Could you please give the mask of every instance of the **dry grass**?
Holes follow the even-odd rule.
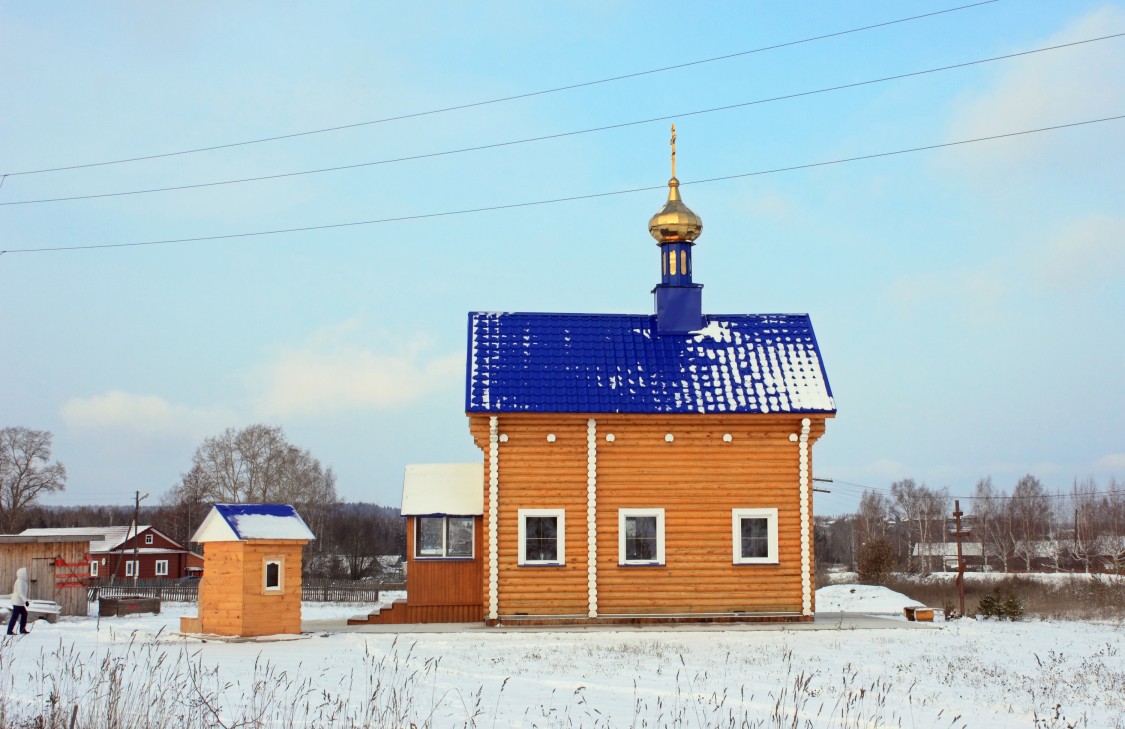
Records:
[[[1076,620],[1125,620],[1125,579],[1113,576],[1087,575],[1075,575],[1052,579],[1040,579],[1035,576],[1019,575],[992,576],[988,579],[979,579],[979,575],[970,575],[965,581],[965,601],[967,614],[975,613],[981,598],[995,590],[1002,595],[1015,595],[1023,605],[1028,618]],[[947,575],[920,577],[895,574],[885,581],[883,585],[932,607],[943,608],[959,605],[956,582]]]

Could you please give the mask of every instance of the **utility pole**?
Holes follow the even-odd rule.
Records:
[[[955,500],[955,510],[953,513],[955,520],[957,547],[957,555],[958,565],[956,583],[958,588],[959,602],[959,617],[965,617],[964,579],[965,565],[962,546],[962,538],[968,533],[961,530],[961,517],[964,515],[959,506],[959,500]]]
[[[138,556],[139,548],[139,507],[140,501],[148,497],[148,493],[141,495],[139,491],[135,491],[135,511],[133,529],[133,545],[134,543],[133,554],[134,558],[133,563],[133,582],[134,592],[136,592],[138,584],[139,568],[139,560]]]

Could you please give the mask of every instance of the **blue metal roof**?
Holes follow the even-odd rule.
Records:
[[[305,538],[313,536],[294,507],[286,504],[215,504],[214,509],[230,527],[236,537],[240,540],[260,538]],[[264,521],[259,517],[269,517]]]
[[[467,412],[663,413],[835,413],[835,406],[809,316],[802,314],[729,315],[706,316],[704,329],[688,334],[656,334],[652,315],[629,315],[471,312],[469,316],[469,351],[466,392]]]

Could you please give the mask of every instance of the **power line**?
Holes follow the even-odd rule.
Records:
[[[963,68],[1122,37],[1125,33],[1110,35],[993,57],[851,83],[692,111],[559,133],[387,159],[290,172],[227,180],[135,190],[60,197],[0,202],[0,206],[28,205],[146,194],[256,182],[391,164],[493,149],[563,138],[718,112],[849,89]]]
[[[7,253],[29,253],[134,247],[220,240],[303,232],[463,215],[545,205],[623,195],[665,189],[664,184],[606,192],[577,195],[550,199],[411,215],[252,232],[122,243],[114,243],[0,250],[0,255]],[[970,144],[1125,119],[1124,114],[1114,116],[951,142],[941,143],[838,159],[681,182],[681,187],[834,165]]]
[[[1020,496],[1014,495],[994,495],[986,496],[964,495],[949,494],[947,498],[965,500],[1008,500],[1041,498],[1064,499],[1086,496],[1116,496],[1124,492],[1118,489],[1112,488],[1104,491],[1080,492],[1066,492],[1046,493]],[[872,491],[884,494],[892,494],[891,489],[833,479],[832,484],[862,489],[864,491]]]
[[[983,1],[932,12],[855,28],[703,59],[636,72],[514,95],[458,105],[311,130],[176,151],[105,161],[4,173],[9,176],[38,174],[128,163],[230,148],[326,133],[480,107],[625,80],[784,48],[908,22],[999,2],[999,0],[983,0]]]

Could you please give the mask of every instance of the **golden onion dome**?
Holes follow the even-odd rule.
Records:
[[[649,232],[658,244],[677,242],[692,242],[701,234],[703,226],[701,218],[683,203],[678,190],[680,183],[674,175],[668,182],[669,190],[668,199],[664,207],[649,220]]]

